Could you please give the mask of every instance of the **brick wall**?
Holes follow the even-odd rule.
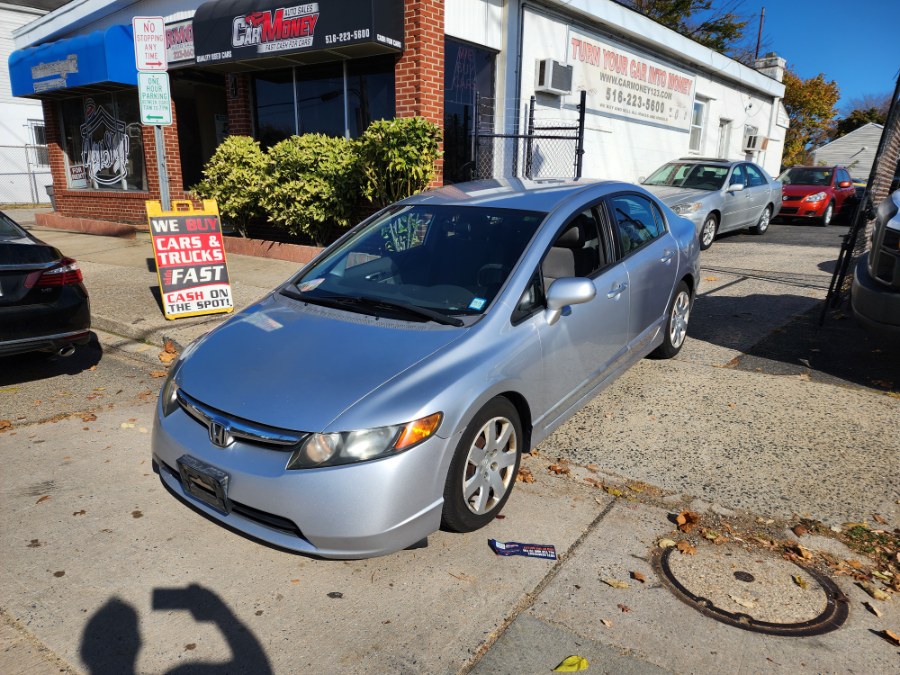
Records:
[[[142,138],[148,191],[141,191],[68,189],[67,172],[62,140],[60,135],[61,123],[58,106],[55,102],[44,100],[43,105],[46,132],[54,190],[55,212],[63,216],[142,225],[146,223],[145,200],[160,200],[158,169],[153,126],[142,126]],[[170,195],[170,199],[186,199],[183,187],[177,131],[177,114],[173,103],[173,124],[163,128],[163,134]]]
[[[250,77],[246,74],[230,74],[226,76],[226,90],[228,125],[228,135],[239,135],[252,136],[253,132],[252,114],[251,85]]]
[[[397,63],[395,71],[395,89],[396,113],[398,117],[421,116],[437,124],[443,129],[444,119],[444,3],[440,0],[404,0],[405,51]],[[438,160],[437,173],[432,187],[443,185],[442,170],[443,160]]]

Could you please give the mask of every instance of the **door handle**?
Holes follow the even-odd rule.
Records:
[[[670,263],[674,255],[674,251],[667,249],[663,251],[663,256],[664,257],[660,258],[660,262],[665,263]]]
[[[628,285],[627,282],[623,282],[613,287],[608,293],[607,296],[610,300],[620,295],[626,290]]]

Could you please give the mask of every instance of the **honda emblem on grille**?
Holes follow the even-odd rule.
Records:
[[[226,447],[232,443],[233,439],[229,432],[229,429],[222,423],[211,421],[208,428],[210,441],[215,445],[222,448]]]

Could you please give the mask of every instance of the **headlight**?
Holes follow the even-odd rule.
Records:
[[[684,203],[673,205],[672,210],[678,215],[686,215],[700,210],[701,206],[701,202],[694,202],[692,203]]]
[[[289,470],[302,469],[345,464],[374,459],[401,452],[414,446],[432,436],[439,427],[443,413],[436,413],[406,424],[340,433],[311,434],[292,455],[285,467]]]
[[[176,376],[182,365],[189,354],[195,349],[200,340],[195,340],[186,347],[169,369],[168,374],[161,391],[160,398],[162,411],[164,416],[168,416],[179,407],[177,400],[177,393],[180,387],[176,382]]]
[[[802,201],[814,203],[822,201],[828,197],[827,193],[823,192],[819,192],[814,194],[806,196]]]

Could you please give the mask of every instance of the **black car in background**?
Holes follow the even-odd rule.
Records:
[[[83,277],[76,261],[63,255],[59,250],[41,241],[22,228],[0,211],[0,357],[32,351],[45,351],[68,357],[73,353],[76,345],[86,344],[90,338],[90,310],[88,293],[82,282]]]

